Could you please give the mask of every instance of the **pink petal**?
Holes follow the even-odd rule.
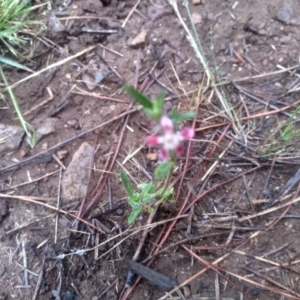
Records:
[[[169,154],[167,150],[163,149],[161,149],[158,154],[159,159],[165,161],[163,160],[168,160],[169,156]]]
[[[194,137],[194,133],[195,133],[193,129],[194,128],[189,127],[185,127],[181,129],[180,134],[182,137],[182,138],[186,139],[190,139]]]
[[[153,135],[151,136],[147,136],[146,138],[146,142],[151,146],[155,146],[159,144],[159,136],[155,136]]]
[[[184,152],[185,149],[183,145],[179,145],[176,149],[176,152],[177,156],[181,156]]]
[[[162,116],[161,120],[160,121],[162,128],[165,131],[169,131],[173,130],[174,126],[173,122],[172,121],[169,117],[165,116]]]

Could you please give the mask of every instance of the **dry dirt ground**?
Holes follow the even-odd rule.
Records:
[[[38,129],[53,118],[55,127],[52,133],[44,136],[32,150],[24,139],[17,150],[1,152],[0,171],[0,254],[0,299],[126,299],[124,293],[132,283],[126,279],[129,268],[127,260],[132,258],[142,235],[142,230],[132,233],[146,223],[147,212],[128,230],[127,218],[130,212],[118,174],[124,159],[134,153],[124,165],[136,182],[146,182],[156,162],[149,159],[149,152],[155,154],[156,150],[144,147],[144,137],[156,125],[139,111],[129,114],[128,126],[122,127],[127,118],[112,119],[126,112],[132,100],[121,91],[124,83],[135,85],[153,99],[162,90],[166,90],[165,110],[175,106],[182,110],[194,109],[199,102],[195,126],[197,134],[191,145],[187,170],[178,201],[160,208],[153,222],[165,221],[176,216],[192,188],[187,205],[199,198],[176,223],[165,242],[160,244],[171,223],[156,224],[150,231],[137,261],[142,263],[159,243],[163,251],[155,257],[150,268],[172,279],[178,285],[191,278],[181,290],[166,299],[300,299],[300,233],[298,193],[299,143],[288,150],[290,155],[277,154],[263,157],[264,146],[279,137],[272,135],[274,128],[288,116],[280,113],[267,114],[293,104],[299,99],[298,82],[300,7],[298,1],[268,0],[263,1],[251,0],[203,1],[199,4],[189,3],[190,10],[210,68],[223,83],[222,88],[241,121],[242,132],[221,123],[229,121],[220,115],[222,107],[218,98],[206,84],[203,67],[187,39],[184,28],[168,2],[163,0],[142,1],[79,0],[67,1],[55,0],[50,11],[43,6],[37,15],[46,20],[48,28],[42,35],[33,39],[32,56],[24,64],[36,71],[58,64],[17,85],[14,90],[23,112],[36,108],[25,117]],[[78,180],[89,183],[86,196],[79,199],[65,199],[57,192],[72,188],[60,180],[68,169],[74,154],[85,141],[94,148],[87,159],[90,167],[85,179],[80,177],[83,168],[77,167]],[[127,299],[158,299],[166,294],[156,285],[142,278]],[[2,94],[0,124],[19,125],[12,110],[7,94]],[[86,221],[100,227],[105,234],[93,231],[92,227],[75,221],[83,201],[89,201],[94,198],[96,202],[82,217]],[[6,67],[5,74],[12,85],[30,74]],[[93,88],[93,76],[109,69],[110,73]],[[147,36],[144,42],[133,47],[132,42],[143,30]],[[173,179],[180,180],[186,161],[183,157]],[[179,9],[190,28],[186,9],[179,0]],[[111,161],[117,149],[118,155],[110,172],[104,172]],[[28,201],[42,197],[46,199],[37,204]],[[52,157],[58,155],[65,169]],[[207,265],[218,260],[217,269]],[[250,116],[263,113],[267,116],[254,118]],[[57,206],[67,213],[55,213]],[[98,29],[115,31],[99,34]],[[266,206],[272,199],[278,201]],[[87,134],[82,133],[99,126]],[[194,258],[188,250],[199,256]],[[120,150],[117,143],[122,139]],[[177,180],[175,190],[180,186]]]

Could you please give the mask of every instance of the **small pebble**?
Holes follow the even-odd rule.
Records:
[[[21,157],[25,157],[27,153],[24,149],[21,149],[20,152]]]
[[[53,159],[51,154],[49,154],[44,156],[40,158],[39,159],[39,163],[47,164],[51,162],[52,162]]]
[[[145,156],[147,160],[152,161],[156,161],[158,157],[157,158],[157,153],[147,153]]]
[[[42,144],[42,148],[43,150],[47,150],[48,148],[48,142],[46,142]]]
[[[122,215],[123,214],[123,210],[119,208],[119,209],[116,210],[116,214],[118,215]]]
[[[202,16],[198,13],[192,13],[192,20],[194,24],[198,24],[202,22]]]
[[[131,42],[130,45],[132,48],[144,47],[146,44],[147,36],[147,32],[145,31],[140,32]]]
[[[70,119],[72,120],[68,120],[66,123],[67,127],[71,127],[76,128],[78,124],[78,120],[76,119]]]

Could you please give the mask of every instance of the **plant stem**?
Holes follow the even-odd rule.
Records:
[[[174,168],[176,161],[176,153],[175,155],[174,151],[170,151],[170,161],[173,161],[174,162],[173,166],[169,171],[166,178],[161,192],[159,196],[163,196],[169,185],[171,180]]]

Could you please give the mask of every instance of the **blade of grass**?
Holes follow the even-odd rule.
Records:
[[[0,73],[3,80],[7,89],[14,107],[15,111],[17,114],[19,120],[27,136],[27,140],[30,146],[33,148],[36,142],[36,133],[32,126],[24,119],[23,115],[18,102],[11,88],[10,88],[5,75],[2,69],[1,63],[0,65]]]
[[[24,65],[23,65],[12,59],[4,57],[5,56],[0,55],[0,62],[3,62],[1,63],[6,64],[16,68],[22,69],[27,71],[31,73],[34,73],[34,71]]]

